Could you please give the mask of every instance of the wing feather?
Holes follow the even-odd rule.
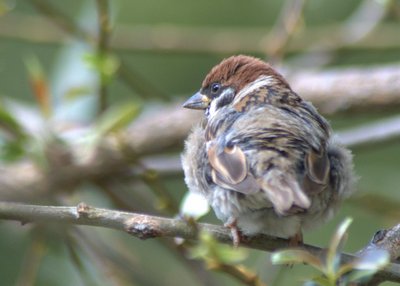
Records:
[[[225,147],[222,151],[218,151],[218,146],[215,144],[210,144],[208,148],[208,158],[212,168],[212,178],[214,182],[222,187],[246,194],[257,192],[260,188],[253,175],[248,172],[248,169],[246,157],[243,151],[237,146],[229,147]]]
[[[312,150],[305,156],[305,161],[306,175],[304,179],[303,186],[306,192],[311,193],[318,193],[325,189],[325,188],[329,183],[330,161],[326,152],[321,152],[319,153],[313,150]]]
[[[296,206],[296,207],[301,209],[305,209],[309,208],[311,203],[308,197],[303,191],[299,185],[297,181],[293,175],[287,173],[283,173],[276,169],[270,171],[266,176],[260,180],[262,185],[262,189],[265,191],[268,198],[272,203],[277,213],[284,215],[289,213],[292,207]]]

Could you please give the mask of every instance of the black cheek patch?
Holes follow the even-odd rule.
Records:
[[[229,92],[229,93],[220,98],[214,99],[218,101],[216,106],[217,108],[218,109],[231,103],[234,99],[235,94],[231,92]]]

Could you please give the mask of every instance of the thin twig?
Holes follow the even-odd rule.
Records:
[[[82,203],[75,207],[25,205],[21,204],[0,202],[0,219],[13,220],[21,221],[23,223],[33,222],[52,223],[65,223],[79,225],[86,225],[104,227],[126,232],[140,239],[146,239],[160,237],[179,237],[191,240],[197,240],[197,235],[199,230],[207,232],[213,235],[216,240],[223,243],[232,245],[231,231],[228,228],[220,226],[208,224],[199,224],[195,227],[182,220],[173,219],[118,211],[97,208],[91,207]],[[242,237],[241,246],[265,251],[273,251],[284,248],[289,246],[289,240],[263,235],[259,235],[251,237]],[[380,279],[386,281],[400,282],[400,265],[391,263],[376,275],[376,279]],[[304,245],[303,248],[312,253],[321,257],[326,254],[323,249],[310,245]],[[342,254],[342,261],[347,262],[356,258],[353,254]]]
[[[108,56],[109,42],[111,32],[110,15],[110,4],[108,0],[97,0],[96,2],[98,18],[98,35],[96,51],[97,56],[98,60],[102,61],[106,61]],[[98,114],[101,114],[107,107],[107,80],[104,69],[104,64],[98,68],[98,72],[99,84],[98,91],[99,103]]]
[[[69,256],[73,265],[79,274],[80,278],[84,285],[93,285],[95,284],[92,277],[90,276],[89,272],[86,268],[83,260],[81,256],[84,252],[83,250],[76,239],[72,234],[68,233],[66,233],[65,238],[65,242]],[[99,260],[95,260],[96,262]]]
[[[46,239],[43,234],[40,230],[39,227],[35,227],[32,231],[32,239],[31,239],[27,250],[25,254],[18,279],[16,283],[17,286],[24,286],[35,285],[35,283],[39,269],[40,264],[46,251]]]
[[[158,206],[157,208],[167,214],[172,215],[179,213],[179,207],[172,196],[170,194],[164,182],[160,179],[159,175],[156,171],[152,170],[143,170],[141,177],[142,181],[152,190],[156,197],[158,201]]]
[[[131,68],[127,65],[122,63],[118,70],[118,76],[128,87],[137,92],[138,96],[144,99],[155,98],[163,99],[165,101],[170,101],[170,97],[166,93],[162,91],[151,83],[142,75],[138,72]]]
[[[301,22],[305,5],[306,0],[285,0],[281,13],[271,31],[263,41],[266,43],[266,54],[272,62],[277,62],[283,58],[285,50],[289,43],[289,42],[293,35],[299,27],[299,23]]]
[[[110,41],[110,32],[111,28],[110,21],[109,0],[97,0],[97,4],[99,20],[99,34],[97,40],[93,36],[78,25],[67,15],[46,0],[31,0],[32,5],[44,16],[63,32],[70,36],[83,41],[95,47],[100,57],[106,56],[106,51],[116,48]],[[139,75],[133,68],[129,67],[121,60],[117,74],[124,83],[142,96],[142,93],[147,96],[159,97],[165,99],[166,95],[160,91],[142,76]],[[29,16],[19,17],[14,15],[15,19],[11,17],[12,26],[21,25],[28,29],[33,26],[32,32],[25,35],[33,41],[39,40],[47,42],[46,39],[51,38],[50,42],[62,41],[63,37],[59,37],[58,31],[53,31],[51,26],[49,26],[34,17],[27,17]],[[100,105],[103,109],[106,104],[104,87],[101,85],[99,90],[100,98]],[[19,38],[23,36],[24,32],[14,31],[6,35]],[[42,31],[46,27],[46,34],[40,34],[38,39],[36,35]],[[25,18],[26,25],[22,25],[21,20],[23,23]],[[0,27],[0,35],[2,32]]]
[[[52,5],[46,0],[30,0],[31,3],[37,11],[44,15],[57,27],[63,31],[68,34],[73,35],[86,41],[86,42],[93,43],[95,42],[94,38],[87,32],[73,21],[70,20],[66,14],[59,9]],[[47,33],[47,28],[46,31]]]
[[[359,195],[356,195],[349,198],[348,201],[352,206],[365,210],[369,213],[375,216],[382,218],[387,222],[391,222],[393,223],[397,222],[400,216],[400,210],[399,206],[400,204],[400,200],[393,198],[393,196],[386,196],[377,192],[372,193],[362,192],[360,189]]]
[[[75,252],[76,251],[90,261],[89,265],[85,265],[96,269],[100,272],[92,278],[96,278],[98,284],[99,281],[107,281],[109,285],[147,285],[151,284],[151,279],[137,266],[135,258],[136,258],[134,253],[129,253],[126,247],[124,254],[120,252],[116,255],[117,247],[124,248],[124,242],[121,241],[117,244],[112,244],[102,241],[104,240],[101,236],[95,235],[90,236],[82,229],[78,229],[74,232],[69,232],[68,234],[74,241]],[[86,284],[84,285],[96,285],[96,283]],[[128,257],[134,259],[127,259]],[[124,255],[128,253],[130,255]]]
[[[116,27],[111,45],[113,49],[122,52],[152,54],[166,54],[225,55],[235,53],[255,53],[261,55],[265,55],[265,46],[262,41],[265,34],[265,28],[249,28],[225,27],[221,28],[215,27],[187,27],[180,25],[163,24],[151,25],[127,25],[119,23]],[[285,48],[286,54],[299,54],[311,49],[311,53],[316,52],[312,48],[318,43],[324,40],[334,43],[327,46],[338,51],[362,51],[398,49],[400,45],[400,40],[398,36],[398,25],[394,23],[382,23],[374,29],[360,41],[343,46],[341,42],[343,30],[343,25],[335,23],[330,25],[318,26],[310,26],[300,32],[298,37],[293,37]],[[22,15],[14,12],[0,18],[0,37],[32,43],[47,44],[47,45],[62,44],[69,38],[59,32],[57,27],[49,26],[47,22],[36,16]],[[75,35],[63,30],[68,36]],[[96,42],[91,35],[92,43]]]
[[[338,133],[338,137],[340,142],[345,145],[352,148],[356,147],[358,148],[366,146],[375,145],[376,143],[385,141],[386,142],[394,139],[400,137],[400,115],[395,117],[383,120],[356,128],[353,128],[349,130]]]
[[[342,45],[350,45],[359,41],[366,37],[376,29],[381,22],[385,19],[385,17],[389,11],[389,7],[388,2],[380,2],[368,0],[363,0],[358,7],[350,16],[345,22],[342,29],[342,34],[341,38],[342,42]]]
[[[320,34],[320,38],[315,38],[311,45],[302,53],[290,61],[295,62],[299,67],[303,68],[311,65],[314,68],[319,68],[332,62],[335,58],[337,52],[347,50],[358,46],[358,49],[367,42],[371,44],[375,41],[377,43],[383,39],[378,31],[384,25],[383,21],[389,10],[390,5],[386,2],[373,1],[369,0],[363,0],[347,19],[340,26],[337,30],[330,33]],[[303,38],[307,32],[305,30],[299,38]],[[307,31],[311,28],[307,26]],[[384,48],[384,44],[380,46]],[[385,47],[389,48],[390,45]]]
[[[130,198],[122,196],[124,188],[129,188],[128,182],[121,182],[121,180],[117,180],[118,182],[108,180],[104,182],[99,182],[98,186],[109,196],[113,203],[121,209],[128,211],[133,211],[143,213],[148,213],[150,210],[152,214],[161,214],[174,215],[178,213],[178,207],[175,203],[172,197],[169,196],[167,191],[163,185],[156,172],[151,171],[152,175],[147,179],[153,182],[148,187],[157,189],[155,193],[157,199],[162,205],[156,207],[156,210],[148,205],[140,192],[129,192]],[[188,249],[185,244],[176,244],[171,240],[158,240],[159,244],[163,247],[185,267],[195,275],[198,281],[203,285],[216,286],[216,283],[210,273],[204,266],[202,261],[190,259],[188,253]],[[141,170],[140,174],[147,175]],[[150,172],[150,170],[146,170],[146,172]],[[150,194],[147,191],[146,194]]]
[[[311,101],[322,113],[329,114],[359,110],[370,111],[371,109],[384,108],[391,108],[398,107],[400,103],[400,72],[399,65],[387,65],[378,67],[371,66],[359,68],[352,67],[331,69],[316,71],[305,70],[288,76],[288,80],[295,91],[307,100]]]
[[[128,193],[133,197],[127,198],[123,196],[123,189],[126,188],[128,183],[118,180],[118,183],[110,181],[104,182],[98,184],[109,197],[115,206],[119,209],[144,213],[151,211],[153,214],[158,212],[148,206],[143,202],[144,198],[140,197],[141,194],[137,192],[133,193]],[[183,245],[176,245],[170,240],[159,240],[160,245],[162,246],[189,270],[197,277],[198,281],[203,284],[201,285],[216,286],[216,283],[210,275],[210,272],[205,269],[201,261],[195,260],[188,258],[187,248]],[[169,209],[169,211],[175,209],[175,211],[171,213],[166,212],[168,209],[161,209],[170,215],[177,214],[176,207]],[[168,198],[169,201],[172,198]]]
[[[211,265],[208,266],[212,270],[217,271],[228,274],[244,284],[244,285],[253,286],[267,286],[264,282],[263,283],[259,277],[259,276],[240,265],[235,265],[223,263],[215,263]]]

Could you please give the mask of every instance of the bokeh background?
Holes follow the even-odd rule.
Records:
[[[362,78],[354,83],[354,88],[369,83],[368,68],[395,72],[387,86],[400,82],[400,0],[340,0],[332,1],[310,0],[280,1],[252,0],[182,1],[74,0],[66,1],[44,0],[0,0],[0,146],[1,150],[0,199],[47,205],[75,205],[82,201],[93,206],[173,217],[179,213],[179,205],[186,192],[178,156],[183,147],[183,139],[195,117],[180,110],[179,104],[197,90],[209,69],[223,58],[233,54],[246,53],[268,60],[290,78],[306,72],[338,74],[350,67]],[[0,221],[0,285],[243,285],[227,274],[206,270],[204,261],[190,259],[187,248],[177,247],[171,238],[141,241],[126,234],[100,228],[59,225],[21,225],[14,222]],[[388,140],[354,146],[355,168],[360,178],[357,187],[358,193],[344,204],[337,216],[323,227],[305,233],[305,242],[323,247],[327,246],[336,226],[348,215],[353,219],[345,251],[354,252],[367,244],[375,231],[398,223],[400,215],[400,141],[394,137]],[[125,172],[103,172],[101,176],[85,177],[71,183],[60,170],[66,165],[74,167],[99,150],[98,145],[114,146],[129,145],[142,135],[135,132],[151,133],[158,120],[161,127],[164,121],[176,120],[164,131],[175,138],[168,144],[153,143],[144,154],[127,153],[124,163]],[[399,115],[399,91],[388,98],[379,93],[369,95],[376,101],[365,100],[330,109],[321,109],[338,132],[381,121]],[[268,285],[299,285],[316,273],[307,266],[283,267],[271,266],[268,253],[248,250],[243,264],[257,272]],[[200,220],[219,224],[211,211]],[[187,128],[178,133],[174,128]]]

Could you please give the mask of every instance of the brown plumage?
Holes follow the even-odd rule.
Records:
[[[212,69],[204,80],[200,91],[185,103],[184,107],[205,110],[205,120],[203,124],[194,128],[186,143],[185,151],[182,157],[186,183],[191,191],[202,193],[207,199],[218,217],[237,232],[237,228],[249,235],[263,233],[284,237],[294,237],[298,240],[302,228],[313,226],[327,219],[333,214],[341,200],[349,195],[352,189],[353,176],[351,155],[349,151],[335,142],[331,134],[331,128],[327,122],[310,103],[305,101],[292,90],[286,80],[268,64],[256,58],[240,55],[226,59]]]
[[[219,82],[226,86],[231,86],[239,90],[240,90],[247,84],[255,80],[259,77],[263,75],[273,74],[278,79],[289,89],[289,85],[284,78],[273,69],[270,65],[259,59],[243,55],[239,55],[224,60],[218,65],[211,69],[211,70],[205,78],[201,86],[204,88],[215,82]]]

